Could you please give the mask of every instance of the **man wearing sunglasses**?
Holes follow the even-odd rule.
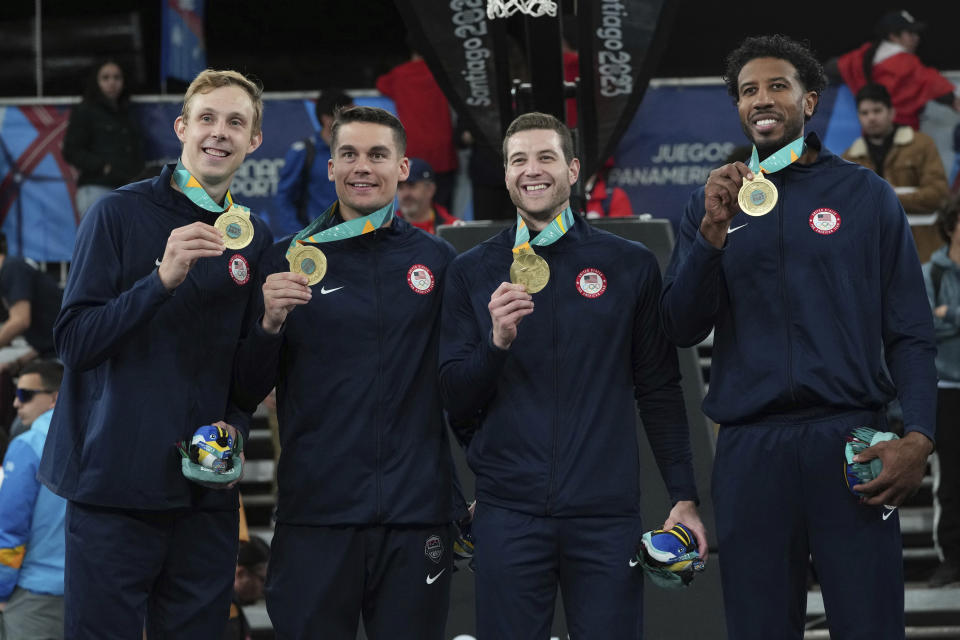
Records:
[[[61,638],[63,633],[64,535],[65,500],[37,482],[36,474],[63,374],[63,366],[56,362],[40,360],[28,363],[23,369],[17,383],[15,406],[19,417],[28,430],[12,440],[5,455],[0,473],[0,638],[11,640],[22,638]]]

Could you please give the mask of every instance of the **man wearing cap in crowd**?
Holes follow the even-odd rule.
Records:
[[[833,78],[841,77],[855,96],[866,84],[875,83],[885,86],[890,94],[895,112],[895,124],[919,129],[919,116],[928,101],[936,100],[960,112],[960,96],[953,84],[933,68],[924,66],[916,53],[925,24],[917,21],[908,11],[902,10],[887,12],[878,22],[875,28],[876,40],[866,43],[836,60],[828,62],[825,71]]]
[[[425,160],[418,158],[410,158],[410,173],[407,180],[398,184],[399,211],[402,217],[413,225],[431,234],[435,234],[437,225],[451,225],[462,224],[461,220],[450,214],[446,208],[433,200],[437,189],[434,170]]]

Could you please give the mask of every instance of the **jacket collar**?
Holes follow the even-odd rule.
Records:
[[[893,145],[898,146],[904,146],[912,143],[915,137],[913,129],[908,126],[899,126],[896,130],[893,137]],[[866,157],[868,154],[867,143],[862,135],[852,144],[849,150],[848,155],[856,157]]]

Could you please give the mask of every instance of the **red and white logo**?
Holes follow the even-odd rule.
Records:
[[[817,233],[823,235],[828,235],[836,232],[839,228],[841,224],[841,219],[839,214],[834,210],[827,208],[818,208],[812,212],[809,218],[809,224],[812,230]]]
[[[420,264],[415,264],[408,269],[407,278],[408,284],[413,291],[418,294],[425,295],[429,293],[434,289],[435,283],[435,279],[430,269],[424,265]]]
[[[248,263],[245,257],[240,254],[234,254],[230,259],[228,264],[230,275],[234,282],[238,285],[244,285],[250,280],[250,271]]]
[[[581,271],[577,276],[576,285],[578,292],[586,298],[596,298],[603,294],[607,286],[607,282],[603,273],[597,269],[592,268],[588,268]]]

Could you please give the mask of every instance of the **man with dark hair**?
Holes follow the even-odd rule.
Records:
[[[743,130],[754,147],[749,166],[737,161],[712,171],[705,186],[692,195],[680,224],[678,240],[665,278],[661,309],[665,330],[680,346],[694,346],[714,331],[711,383],[703,411],[720,425],[715,459],[713,490],[728,633],[734,639],[801,638],[803,631],[808,557],[813,556],[833,637],[904,638],[902,545],[896,509],[920,484],[933,443],[936,377],[932,323],[923,293],[919,261],[907,220],[892,188],[873,172],[839,158],[824,147],[816,133],[804,134],[805,123],[815,111],[823,84],[819,64],[809,48],[780,35],[748,38],[728,58],[726,80],[735,98]],[[841,477],[845,439],[858,426],[886,432],[885,409],[898,390],[905,420],[905,437],[866,448],[853,462],[882,461],[883,472],[873,480],[849,488]]]
[[[270,223],[274,236],[278,238],[295,233],[319,216],[337,199],[335,188],[327,175],[327,164],[330,158],[331,127],[336,109],[353,105],[353,99],[340,89],[329,88],[321,91],[315,103],[315,113],[320,129],[310,136],[293,144],[287,153],[279,178],[273,209],[270,215]]]
[[[924,66],[916,53],[925,24],[917,21],[907,10],[894,10],[886,13],[879,19],[875,27],[876,39],[827,63],[831,77],[840,76],[852,93],[857,94],[863,86],[873,83],[882,85],[889,91],[895,113],[895,123],[919,130],[919,117],[928,101],[935,100],[960,112],[960,96],[956,87],[935,69]]]
[[[51,277],[37,269],[20,256],[8,256],[6,236],[0,231],[0,297],[8,313],[8,319],[0,327],[0,348],[8,346],[15,338],[22,335],[30,347],[30,351],[14,360],[0,365],[0,369],[7,369],[15,376],[27,362],[37,357],[50,359],[56,357],[53,335],[53,326],[61,304],[62,292]]]
[[[960,418],[960,233],[957,229],[958,216],[960,216],[960,196],[953,196],[937,215],[937,229],[945,245],[933,253],[930,261],[923,266],[927,296],[933,313],[937,342],[936,366],[938,375],[937,417],[936,429],[937,453],[931,459],[936,503],[934,527],[934,539],[942,562],[929,580],[930,587],[941,587],[960,581],[960,466],[956,462],[960,454],[960,430],[957,425]]]
[[[381,109],[360,106],[338,111],[331,129],[331,150],[327,176],[336,184],[338,199],[302,231],[275,244],[265,256],[262,311],[237,357],[237,387],[252,408],[275,386],[282,453],[279,464],[276,523],[266,595],[267,608],[279,638],[311,638],[319,634],[333,640],[354,640],[360,618],[370,640],[441,640],[448,612],[452,557],[452,523],[467,515],[464,503],[454,491],[453,468],[437,383],[437,349],[441,288],[455,250],[445,241],[420,231],[393,213],[397,186],[409,173],[404,129],[398,118]]]
[[[238,537],[238,497],[231,485],[202,486],[185,478],[176,446],[205,424],[224,428],[234,437],[249,430],[249,414],[239,409],[229,396],[233,363],[247,311],[252,307],[260,255],[270,244],[270,230],[244,207],[234,203],[229,188],[237,170],[262,141],[262,87],[235,71],[209,69],[198,74],[186,91],[181,115],[172,123],[183,148],[178,163],[165,166],[159,177],[121,187],[97,201],[80,224],[62,309],[54,330],[58,353],[65,365],[64,382],[38,474],[52,491],[68,499],[66,537],[65,629],[68,638],[139,638],[146,626],[147,638],[219,638],[227,624]]]
[[[843,155],[845,159],[855,162],[875,171],[892,185],[905,211],[912,214],[926,214],[936,211],[948,194],[946,174],[936,144],[930,136],[906,126],[894,126],[895,111],[892,107],[889,93],[882,85],[870,84],[861,89],[856,96],[858,117],[862,128],[862,137],[858,138]]]
[[[63,366],[54,361],[36,360],[26,365],[18,378],[15,404],[19,417],[28,430],[12,440],[0,468],[0,637],[7,640],[48,639],[62,638],[64,629],[64,522],[66,501],[41,485],[36,476],[38,467],[63,375]]]
[[[223,640],[250,640],[251,629],[242,607],[253,604],[263,597],[270,554],[269,546],[259,537],[254,535],[248,540],[241,540],[239,546],[232,602],[229,619]]]
[[[596,229],[571,213],[569,197],[580,170],[569,129],[551,114],[527,113],[512,122],[504,137],[505,182],[517,211],[517,224],[456,258],[445,286],[440,356],[441,389],[453,423],[479,422],[466,456],[477,478],[477,503],[474,522],[478,638],[530,640],[548,638],[559,585],[571,638],[641,638],[643,572],[629,563],[642,536],[636,418],[639,413],[672,502],[664,529],[681,522],[694,532],[703,558],[707,553],[706,534],[697,511],[697,496],[676,351],[661,330],[658,315],[660,272],[654,255],[641,245]],[[529,281],[521,274],[528,269],[540,275]]]
[[[417,158],[409,158],[410,171],[406,180],[399,183],[398,188],[399,214],[406,220],[416,227],[435,235],[438,225],[451,225],[462,224],[461,220],[452,215],[444,206],[434,201],[436,191],[435,174],[431,166],[424,160]]]

